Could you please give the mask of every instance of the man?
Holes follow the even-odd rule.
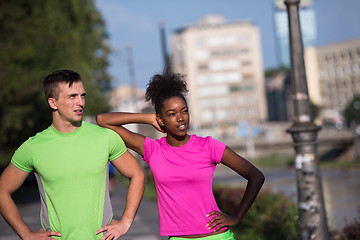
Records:
[[[122,139],[113,131],[82,121],[86,93],[80,75],[72,70],[62,70],[54,72],[46,77],[43,83],[47,100],[52,112],[52,126],[25,141],[18,149],[12,157],[11,162],[0,177],[0,212],[15,232],[23,239],[64,239],[68,240],[117,239],[128,231],[132,223],[141,200],[145,182],[144,173],[134,157],[128,152]],[[38,183],[41,202],[41,217],[42,229],[33,233],[24,222],[11,196],[23,183],[30,172],[34,172]],[[108,160],[122,174],[130,180],[126,203],[122,218],[118,221],[112,219],[112,211],[108,188]]]

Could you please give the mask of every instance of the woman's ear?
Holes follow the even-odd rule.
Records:
[[[158,113],[157,115],[156,113],[156,117],[158,124],[162,127],[164,127],[164,125],[163,121]]]

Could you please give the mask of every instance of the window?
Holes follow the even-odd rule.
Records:
[[[198,66],[198,70],[202,71],[203,70],[207,70],[208,69],[208,65],[206,64],[199,64]]]
[[[195,56],[196,59],[199,60],[205,60],[209,58],[210,54],[208,51],[202,50],[198,50],[200,51],[196,51]]]
[[[236,60],[229,60],[225,61],[214,61],[210,62],[209,67],[210,69],[215,71],[224,70],[229,70],[238,69],[239,67],[239,62]]]

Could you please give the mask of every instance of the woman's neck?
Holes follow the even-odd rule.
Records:
[[[171,146],[176,147],[180,147],[186,144],[190,139],[190,135],[187,134],[183,136],[173,136],[168,134],[166,138],[166,142]]]

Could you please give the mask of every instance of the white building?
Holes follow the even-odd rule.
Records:
[[[267,119],[267,110],[266,103],[263,64],[259,28],[252,23],[243,21],[226,22],[221,15],[209,15],[192,25],[180,29],[173,34],[171,41],[173,71],[182,73],[186,75],[189,90],[188,103],[190,108],[191,122],[192,127],[198,130],[210,129],[219,129],[219,125],[225,131],[233,131],[232,127],[236,127],[240,121],[256,124]]]
[[[346,106],[356,95],[360,95],[360,38],[334,43],[305,49],[305,62],[308,86],[310,99],[316,104],[320,106],[322,110],[322,119],[331,119],[335,122],[340,121],[342,112]]]
[[[135,88],[131,86],[123,85],[119,85],[110,92],[110,105],[113,112],[132,112],[136,113],[141,112],[146,108],[148,108],[150,104],[147,102],[145,102],[145,91],[139,88]],[[138,125],[134,124],[130,124],[126,126],[131,130],[137,132],[139,131]]]

